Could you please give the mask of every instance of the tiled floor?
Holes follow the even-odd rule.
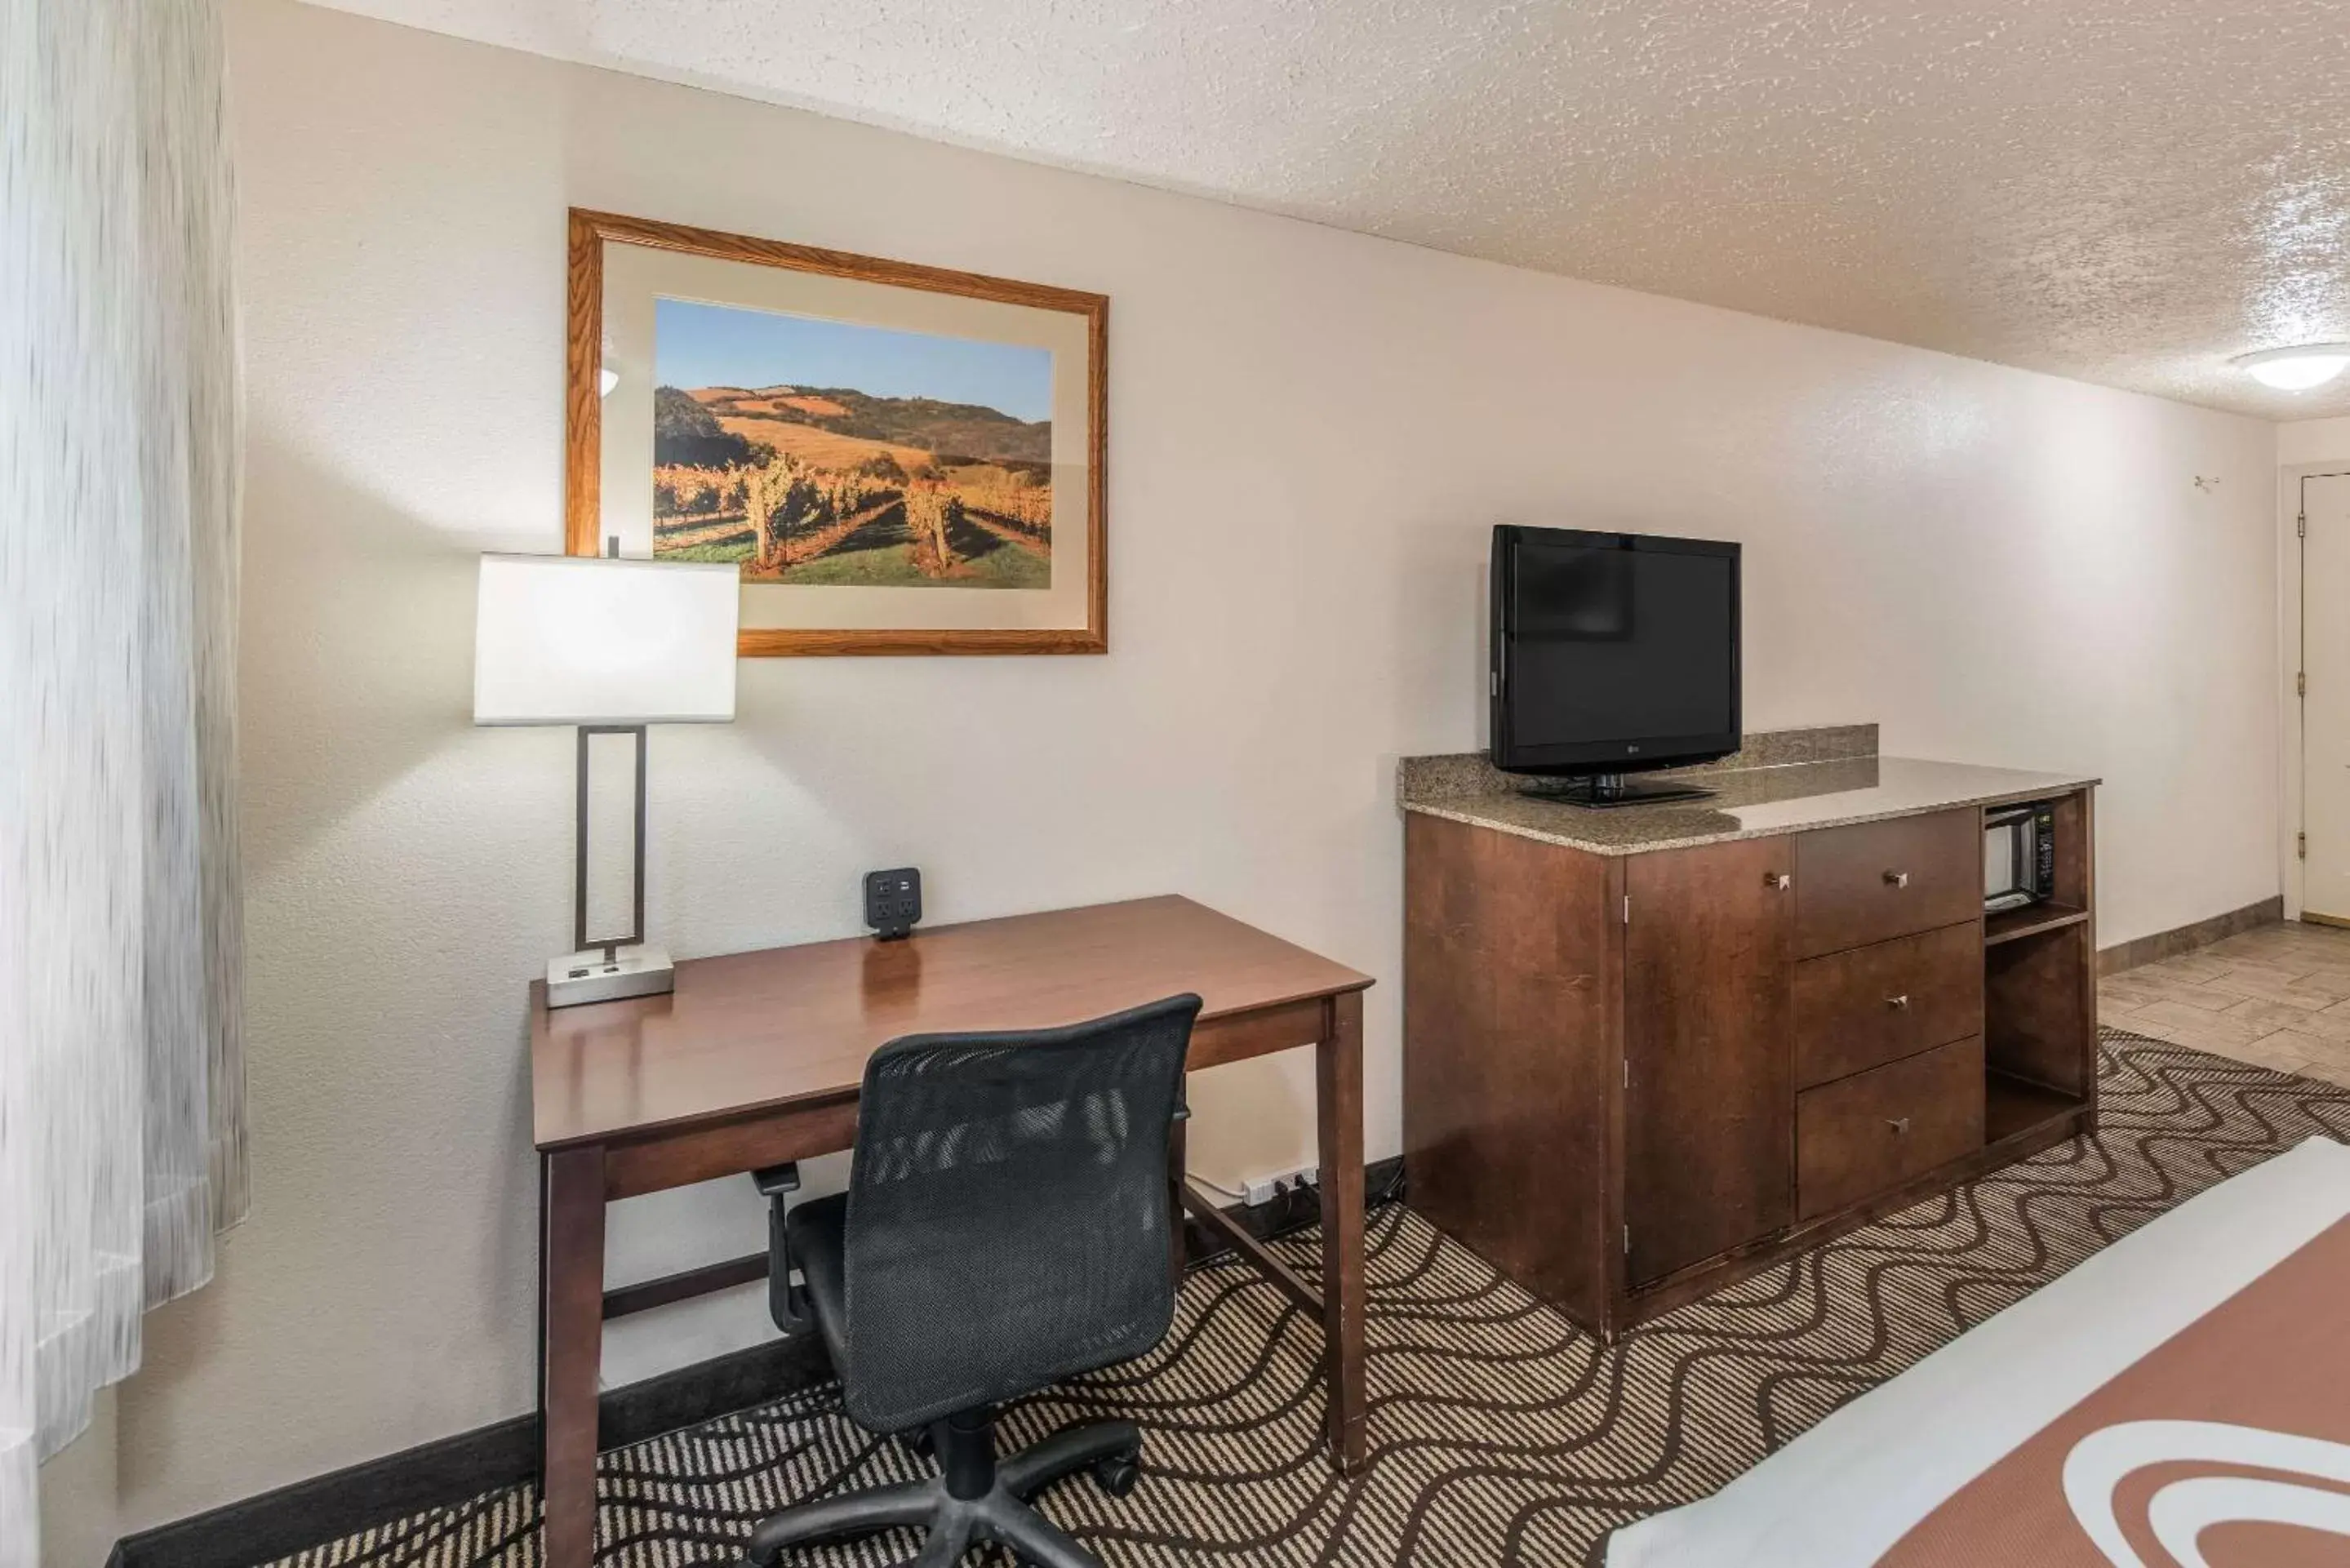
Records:
[[[2277,1069],[2350,1085],[2350,930],[2286,921],[2239,935],[2195,951],[2106,977],[2100,981],[2100,1022],[2117,1028]]]

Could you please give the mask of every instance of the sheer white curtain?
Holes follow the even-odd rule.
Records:
[[[244,1214],[241,896],[237,877],[234,740],[237,391],[222,33],[216,0],[0,0],[0,1568],[31,1568],[37,1557],[36,1465],[82,1429],[96,1390],[138,1368],[142,1313],[211,1277],[214,1233]]]

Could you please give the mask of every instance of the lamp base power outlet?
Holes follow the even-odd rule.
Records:
[[[546,1005],[552,1009],[641,996],[669,993],[674,990],[674,969],[667,950],[657,946],[642,944],[618,947],[608,960],[604,948],[591,949],[550,961],[546,977]]]

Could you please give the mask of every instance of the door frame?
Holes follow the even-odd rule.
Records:
[[[2307,481],[2319,478],[2350,478],[2350,460],[2280,466],[2278,488],[2279,592],[2279,670],[2282,722],[2280,726],[2283,797],[2278,847],[2285,919],[2298,919],[2303,913],[2306,867],[2300,853],[2300,834],[2306,829],[2303,773],[2305,707],[2297,681],[2304,668],[2303,612],[2303,536],[2301,527]]]

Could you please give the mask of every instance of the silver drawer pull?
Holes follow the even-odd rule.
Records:
[[[1910,1005],[1910,997],[1905,993],[1886,998],[1887,1007],[1895,1011],[1907,1011]]]
[[[1908,888],[1909,881],[1909,874],[1902,871],[1887,870],[1883,875],[1883,878],[1886,883],[1896,888]]]
[[[1764,876],[1765,886],[1777,890],[1784,890],[1792,885],[1792,876],[1786,873],[1766,872]]]
[[[1911,1118],[1908,1117],[1888,1119],[1888,1127],[1896,1136],[1906,1135],[1910,1131]]]

